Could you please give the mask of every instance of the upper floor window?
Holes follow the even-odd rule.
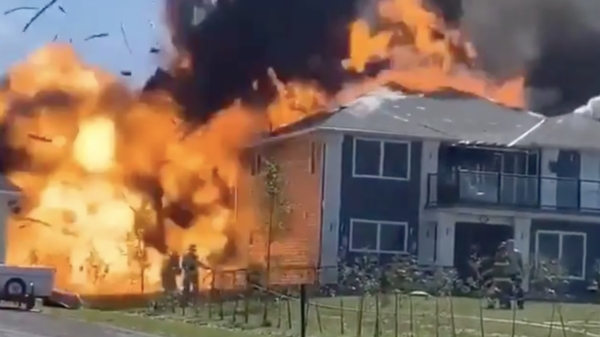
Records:
[[[404,141],[389,141],[355,138],[353,149],[353,177],[379,178],[401,180],[410,180],[410,161],[411,149],[410,142]]]
[[[350,225],[350,250],[355,252],[374,253],[401,253],[407,251],[408,226],[406,222],[400,222],[380,221],[352,219]]]

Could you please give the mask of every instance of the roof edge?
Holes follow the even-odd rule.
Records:
[[[271,136],[263,137],[249,145],[248,148],[252,148],[274,143],[298,137],[315,132],[323,128],[316,126],[315,127],[311,127],[275,136]]]

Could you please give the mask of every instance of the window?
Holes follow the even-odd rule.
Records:
[[[407,229],[408,227],[406,222],[399,222],[379,221],[352,219],[350,226],[350,250],[355,252],[376,253],[398,253],[407,251]]]
[[[410,142],[386,141],[355,138],[353,150],[353,176],[357,177],[378,178],[404,180],[410,180]]]
[[[585,279],[586,242],[587,237],[585,233],[575,232],[551,231],[537,231],[536,236],[535,254],[537,266],[540,262],[547,261],[554,261],[558,263],[565,278],[582,280]]]

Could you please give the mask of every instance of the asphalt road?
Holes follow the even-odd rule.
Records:
[[[0,337],[106,337],[153,337],[152,335],[133,332],[96,324],[81,322],[64,318],[60,318],[36,312],[28,312],[5,309],[0,309]]]

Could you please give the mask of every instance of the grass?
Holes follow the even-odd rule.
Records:
[[[70,310],[58,309],[51,308],[45,311],[52,316],[79,320],[92,323],[105,324],[116,327],[166,337],[196,337],[200,336],[207,337],[247,337],[249,333],[227,329],[205,326],[200,326],[183,321],[177,320],[151,318],[129,312],[115,311],[107,311],[84,309],[74,311]]]
[[[413,336],[417,337],[450,336],[491,336],[568,337],[581,336],[600,337],[600,306],[587,304],[560,304],[560,315],[558,308],[550,303],[527,303],[526,309],[521,311],[489,310],[480,310],[480,303],[477,299],[453,298],[454,324],[451,318],[450,298],[415,298],[401,297],[396,316],[394,295],[380,297],[378,307],[374,297],[365,298],[362,323],[359,328],[359,299],[346,297],[312,299],[308,314],[309,319],[307,329],[309,336],[347,336],[388,337]],[[244,301],[239,301],[234,315],[235,302],[199,306],[184,313],[177,307],[175,314],[169,310],[158,314],[146,309],[124,312],[86,310],[74,311],[51,311],[56,315],[63,315],[88,321],[104,323],[163,336],[178,336],[239,337],[261,334],[300,335],[300,307],[297,300],[270,302],[267,313],[267,322],[263,321],[262,303],[256,301],[248,302],[248,314],[247,323],[244,311]],[[437,301],[439,316],[435,316]],[[560,320],[561,316],[564,323],[564,330]],[[379,310],[379,320],[375,319]]]

